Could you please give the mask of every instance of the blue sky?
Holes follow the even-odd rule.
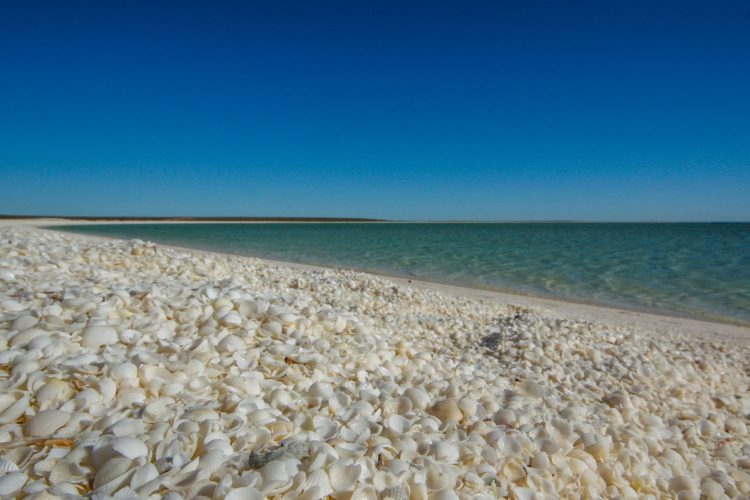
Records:
[[[750,5],[746,2],[441,2],[178,2],[38,2],[4,1],[0,17],[0,213],[92,215],[350,216],[401,219],[554,220],[750,220]]]

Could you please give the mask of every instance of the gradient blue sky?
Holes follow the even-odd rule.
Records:
[[[750,2],[533,1],[315,2],[45,2],[5,0],[0,9],[0,213],[94,215],[352,216],[409,219],[750,220]]]

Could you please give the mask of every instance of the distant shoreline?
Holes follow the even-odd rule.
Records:
[[[623,319],[633,320],[641,326],[639,319],[648,318],[655,324],[662,323],[666,330],[677,322],[684,328],[688,325],[699,326],[690,330],[700,330],[699,325],[721,325],[728,328],[739,328],[747,332],[748,324],[741,321],[734,321],[724,318],[709,317],[664,309],[657,309],[574,299],[545,294],[538,294],[511,289],[470,286],[421,279],[414,277],[393,275],[386,273],[360,269],[351,269],[352,271],[379,276],[405,285],[438,290],[460,296],[481,298],[528,306],[540,306],[562,312],[570,317],[604,319],[608,320]],[[197,253],[228,255],[239,257],[254,258],[272,265],[313,270],[342,270],[338,267],[279,260],[250,254],[238,254],[224,250],[193,247],[158,243],[162,246]],[[63,225],[70,221],[73,225],[88,225],[96,222],[85,220],[27,220],[1,221],[0,225],[30,225],[46,229],[55,230],[54,226]],[[73,233],[78,236],[92,239],[119,240],[123,237]],[[192,221],[155,221],[163,222],[187,223]],[[149,221],[128,221],[126,222],[143,223]],[[259,223],[264,221],[248,221]]]
[[[0,215],[0,219],[4,220],[13,219],[31,220],[46,219],[65,221],[84,221],[107,222],[147,222],[151,221],[166,222],[389,222],[382,219],[358,218],[314,217],[145,217],[123,216],[102,217],[92,216],[42,216],[30,215],[26,216],[12,215]]]
[[[435,219],[415,220],[344,217],[260,217],[216,216],[197,217],[189,216],[75,216],[53,215],[24,215],[0,214],[0,220],[39,221],[54,223],[76,222],[113,223],[143,222],[166,223],[281,223],[289,222],[300,223],[383,223],[416,224],[441,223],[446,224],[748,224],[750,221],[665,221],[655,220],[633,221],[571,220],[448,220]]]

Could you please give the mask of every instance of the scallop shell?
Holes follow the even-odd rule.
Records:
[[[132,489],[136,490],[147,483],[157,478],[159,475],[158,471],[152,463],[147,463],[135,470],[129,484]]]
[[[119,478],[130,469],[133,463],[132,460],[122,457],[117,457],[108,459],[96,473],[93,484],[93,488],[97,490],[103,486]]]
[[[434,416],[443,422],[450,421],[459,422],[463,419],[463,415],[459,406],[455,399],[447,398],[436,402],[428,408],[428,413]]]
[[[308,492],[315,491],[317,498],[325,498],[333,493],[333,492],[328,475],[325,470],[317,469],[310,472],[307,477],[302,491]]]
[[[0,461],[0,474],[6,474],[6,473],[18,471],[19,469],[16,463],[3,457]]]
[[[404,488],[400,486],[394,487],[388,487],[381,491],[379,498],[382,500],[409,500],[409,494]]]

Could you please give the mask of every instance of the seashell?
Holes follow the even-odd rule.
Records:
[[[383,500],[409,500],[409,493],[402,486],[386,487],[380,493],[379,499]]]
[[[24,314],[17,317],[11,324],[11,330],[24,330],[32,327],[40,321],[35,317],[28,314]]]
[[[106,485],[119,478],[130,469],[133,463],[132,460],[122,457],[116,457],[107,460],[97,472],[94,478],[93,487],[96,490]]]
[[[64,381],[56,379],[52,379],[46,383],[35,392],[35,400],[41,409],[47,409],[51,406],[55,406],[60,403],[65,402],[71,399],[75,393],[73,387],[68,383]]]
[[[345,442],[339,444],[334,447],[336,451],[340,457],[357,458],[363,456],[368,449],[368,447],[364,445],[357,443],[353,443]]]
[[[16,463],[12,461],[5,458],[0,458],[0,475],[12,472],[18,471],[19,469]]]
[[[28,479],[27,475],[21,472],[11,472],[0,477],[0,497],[8,497],[19,491],[26,483]]]
[[[339,426],[331,420],[325,417],[320,416],[316,416],[312,418],[316,436],[322,441],[327,441],[333,439],[339,435]]]
[[[408,432],[411,428],[411,422],[402,416],[398,414],[394,414],[389,417],[385,420],[385,428],[389,430],[394,436],[400,436]]]
[[[71,414],[67,412],[58,410],[43,410],[38,413],[25,424],[24,429],[26,435],[36,437],[50,435],[65,425],[71,419]]]
[[[303,489],[304,492],[314,491],[318,498],[324,498],[332,494],[333,492],[328,475],[325,470],[315,469],[308,474]]]
[[[347,459],[340,459],[335,462],[329,467],[328,474],[331,486],[334,492],[340,493],[354,490],[354,487],[360,476],[361,472],[361,468],[359,465],[350,463]]]
[[[377,491],[375,487],[370,485],[363,485],[355,489],[351,496],[351,500],[378,500],[378,495]]]
[[[290,488],[293,482],[286,465],[283,460],[266,463],[259,471],[263,480],[261,489],[266,496],[271,496],[281,494]]]
[[[27,344],[34,339],[41,336],[45,336],[51,333],[43,329],[35,328],[29,328],[22,331],[11,337],[8,343],[9,347],[22,347]]]
[[[222,450],[215,450],[213,451],[204,452],[200,457],[198,465],[198,469],[202,477],[208,478],[222,466],[226,462],[227,456]]]
[[[244,487],[240,488],[236,488],[229,491],[224,498],[224,500],[263,500],[265,497],[261,492],[256,489],[252,487]]]
[[[428,490],[429,491],[433,492],[442,490],[450,486],[449,478],[443,469],[435,465],[429,465],[425,470],[425,484]]]
[[[119,337],[115,329],[109,326],[91,326],[84,329],[81,335],[82,339],[81,343],[85,347],[96,349],[104,345],[116,344],[119,340]]]
[[[235,335],[227,335],[220,340],[216,347],[217,352],[233,353],[242,349],[245,348],[245,344],[240,338]]]
[[[241,326],[243,321],[241,317],[238,313],[234,312],[230,312],[220,317],[219,322],[224,326],[230,328],[235,328]]]
[[[29,399],[28,395],[20,391],[13,391],[13,392],[0,395],[0,408],[2,409],[0,413],[0,424],[8,424],[13,422],[24,414],[29,405]]]
[[[412,404],[413,409],[418,410],[424,410],[428,405],[430,401],[429,395],[423,389],[412,387],[405,390],[403,394],[405,397],[409,398]]]
[[[434,493],[430,495],[430,500],[459,500],[459,497],[453,490],[444,489]]]
[[[458,447],[453,444],[446,441],[439,440],[432,443],[432,453],[436,460],[441,463],[452,464],[457,462],[459,457],[459,452]]]
[[[514,411],[509,409],[498,409],[493,415],[493,420],[496,424],[500,425],[504,425],[508,427],[514,427],[516,423],[517,419]]]
[[[132,436],[144,433],[145,430],[143,421],[139,419],[126,418],[118,421],[116,423],[112,424],[109,430],[115,437]]]
[[[429,407],[427,411],[429,414],[434,416],[443,422],[449,421],[460,422],[463,417],[463,415],[455,399],[449,398],[447,399],[439,400]]]
[[[124,457],[132,460],[147,455],[148,453],[148,448],[143,442],[136,438],[132,437],[119,437],[112,441],[110,445],[112,449]]]
[[[80,465],[69,460],[63,459],[56,463],[49,473],[48,478],[50,484],[54,485],[65,482],[76,484],[87,480],[91,473],[90,469],[82,467]]]
[[[319,382],[314,382],[308,389],[305,394],[305,397],[313,398],[328,399],[332,396],[334,392],[331,384],[327,383]]]

